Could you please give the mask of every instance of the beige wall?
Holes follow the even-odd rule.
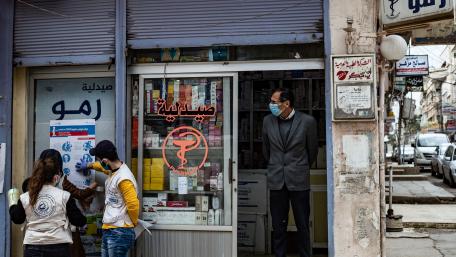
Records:
[[[27,118],[28,98],[28,89],[27,91],[28,76],[26,68],[14,68],[13,87],[13,122],[12,155],[12,186],[20,189],[23,181],[28,175],[27,154],[28,146],[27,139],[28,128],[29,126]],[[12,237],[11,256],[20,257],[23,255],[22,245],[23,237],[23,233],[21,230],[21,225],[12,224]]]
[[[374,257],[381,256],[380,207],[378,128],[377,121],[369,122],[353,122],[332,122],[333,150],[334,208],[334,256],[355,257]],[[372,0],[330,0],[329,14],[331,38],[331,54],[346,54],[345,37],[347,33],[341,29],[347,27],[347,17],[352,17],[354,21],[353,26],[362,36],[368,33],[376,33],[377,12],[376,1]],[[346,160],[347,155],[354,152],[352,148],[363,147],[369,151],[369,168],[360,174],[351,172],[350,165]],[[375,38],[364,37],[358,40],[358,46],[354,48],[354,53],[375,53]],[[357,141],[361,138],[365,140]]]

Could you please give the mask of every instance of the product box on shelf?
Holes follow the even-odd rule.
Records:
[[[195,198],[195,207],[197,211],[201,211],[206,212],[209,210],[209,197],[207,196],[201,195],[197,195]]]
[[[167,201],[166,204],[167,207],[188,207],[188,202],[186,201]]]
[[[199,211],[195,212],[195,224],[198,225],[208,225],[208,212],[197,212]]]

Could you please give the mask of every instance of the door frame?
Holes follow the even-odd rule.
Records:
[[[231,112],[231,117],[224,112],[224,118],[227,122],[228,126],[224,126],[224,130],[223,134],[226,136],[231,124],[232,129],[230,138],[224,138],[224,146],[229,146],[229,148],[224,150],[224,155],[231,152],[232,178],[230,191],[224,191],[224,196],[230,195],[231,204],[230,209],[231,225],[227,226],[213,226],[187,225],[184,227],[194,230],[220,231],[231,232],[232,236],[232,256],[237,257],[237,192],[238,170],[237,162],[238,160],[238,147],[237,143],[238,139],[238,107],[237,100],[232,101],[223,101],[223,109]],[[165,64],[164,72],[153,73],[155,71],[139,74],[139,98],[138,133],[138,141],[143,137],[144,128],[140,125],[144,123],[144,116],[140,110],[144,110],[144,79],[186,78],[209,77],[228,77],[232,78],[232,82],[230,91],[232,100],[238,98],[238,72],[228,72],[214,73],[210,72],[188,73],[167,73]],[[140,200],[142,203],[142,165],[138,165],[138,183],[141,190]],[[143,144],[138,143],[138,163],[143,163]],[[162,226],[156,225],[156,229],[162,229],[179,230],[181,226],[165,225]],[[230,163],[224,157],[224,167],[229,169]],[[225,190],[230,183],[227,179],[224,186]],[[228,213],[225,206],[225,215]],[[223,92],[225,95],[225,87]]]

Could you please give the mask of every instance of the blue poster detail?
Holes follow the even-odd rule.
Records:
[[[64,168],[63,171],[64,175],[68,176],[70,173],[70,169],[68,168]]]
[[[71,152],[72,144],[68,141],[66,142],[62,145],[62,150],[65,152]]]
[[[92,143],[91,141],[86,141],[83,145],[83,149],[84,151],[88,151],[93,148]]]
[[[63,163],[67,163],[71,161],[71,158],[69,154],[65,154],[62,156],[63,162]]]

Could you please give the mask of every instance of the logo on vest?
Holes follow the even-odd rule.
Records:
[[[56,207],[56,203],[53,197],[49,195],[40,195],[35,205],[34,211],[35,215],[41,218],[45,218],[49,217],[54,214]]]

